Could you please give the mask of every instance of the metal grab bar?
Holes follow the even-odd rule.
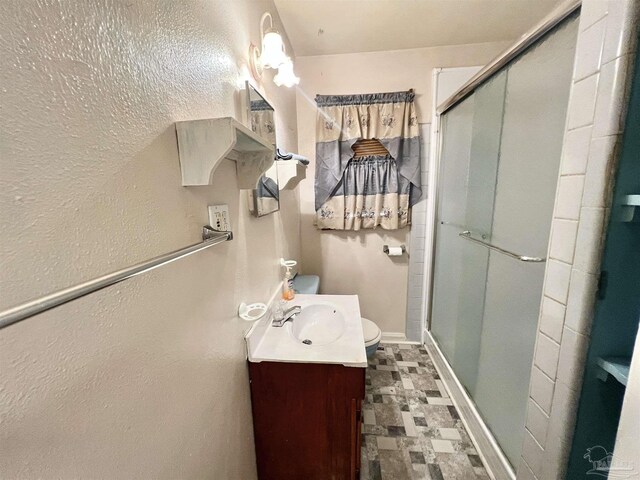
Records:
[[[519,255],[478,239],[471,237],[471,231],[464,231],[460,233],[459,232],[459,236],[466,239],[478,244],[486,247],[490,249],[506,255],[517,260],[530,263],[541,263],[547,260],[544,258],[527,256],[523,255]]]
[[[54,292],[50,294],[0,312],[0,330],[28,318],[52,309],[92,293],[113,285],[171,262],[229,240],[233,238],[232,232],[219,232],[206,225],[203,229],[203,241],[189,246],[148,260],[94,279]]]

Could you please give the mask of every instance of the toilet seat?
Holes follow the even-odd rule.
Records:
[[[368,347],[377,343],[380,341],[382,334],[380,329],[375,323],[368,319],[361,317],[365,346]]]

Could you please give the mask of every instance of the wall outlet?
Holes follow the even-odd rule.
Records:
[[[225,232],[232,232],[231,227],[229,210],[228,205],[213,205],[208,207],[209,219],[209,223],[212,228],[218,231]]]

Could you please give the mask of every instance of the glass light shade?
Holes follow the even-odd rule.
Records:
[[[265,34],[262,40],[262,49],[260,59],[261,64],[265,68],[270,68],[277,69],[287,58],[285,53],[283,41],[281,36],[276,30],[271,30]]]
[[[278,86],[282,86],[291,87],[298,84],[300,80],[300,78],[296,76],[293,70],[293,63],[291,59],[287,57],[284,63],[281,64],[278,69],[278,73],[274,77],[274,83]]]

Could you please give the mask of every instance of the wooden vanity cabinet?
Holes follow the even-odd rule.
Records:
[[[365,395],[365,368],[326,364],[265,362],[250,363],[249,367],[254,431],[258,476],[260,480],[354,480],[359,478],[360,460],[362,403]]]

